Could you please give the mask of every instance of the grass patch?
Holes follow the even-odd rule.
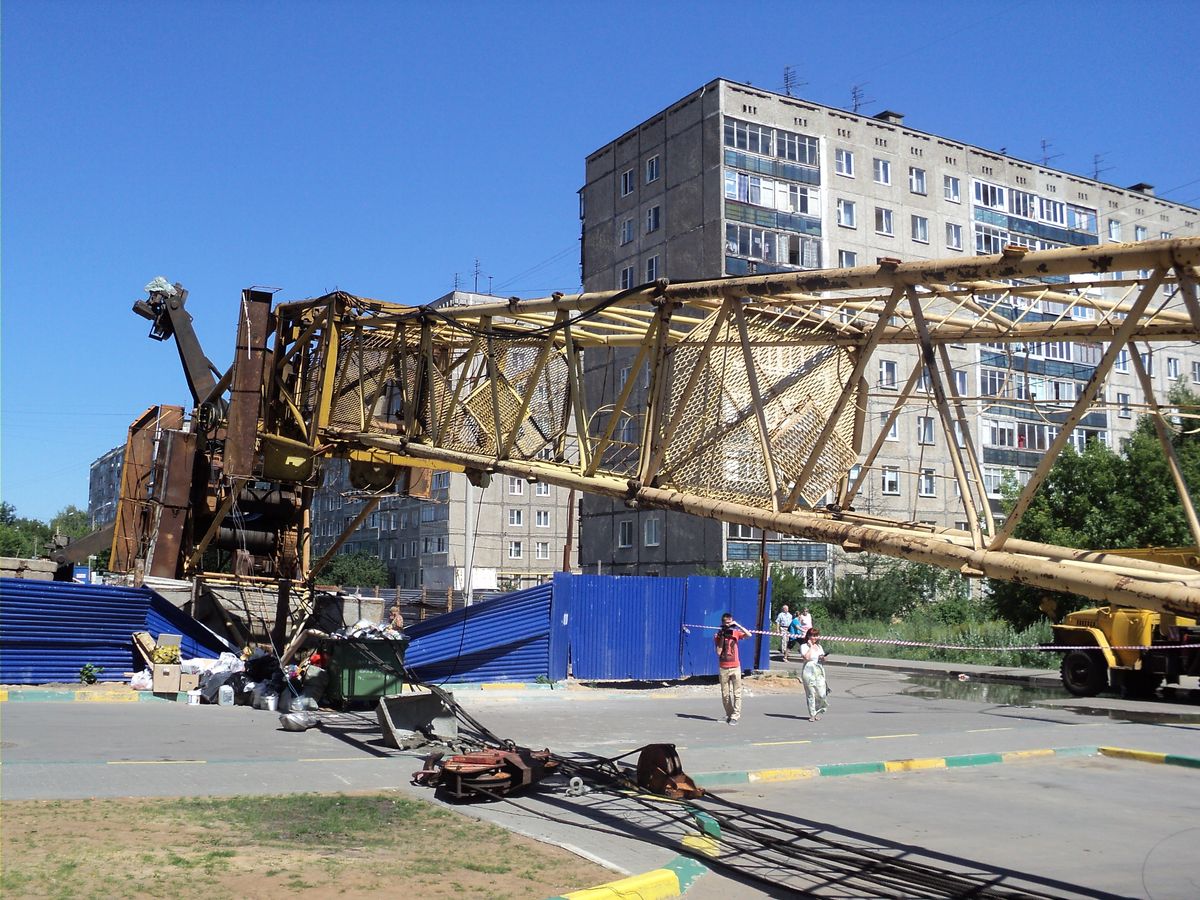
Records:
[[[419,801],[387,796],[297,795],[281,797],[249,798],[244,797],[189,799],[180,802],[174,814],[197,824],[219,822],[243,839],[258,843],[281,846],[315,844],[333,849],[349,846],[379,846],[390,841],[389,831],[410,827],[419,817],[433,818]]]
[[[952,625],[914,618],[895,623],[875,620],[833,621],[821,622],[820,627],[824,635],[897,640],[964,646],[965,650],[948,650],[924,647],[908,647],[891,644],[868,644],[822,638],[827,652],[869,657],[1047,669],[1057,667],[1059,660],[1056,654],[1040,650],[1012,650],[1003,648],[1034,647],[1053,638],[1050,623],[1044,620],[1022,630],[1015,629],[1007,623],[993,620],[975,621]]]
[[[57,801],[6,801],[3,805],[4,830],[0,833],[0,895],[17,897],[88,898],[153,898],[178,895],[182,884],[188,894],[218,900],[297,893],[307,896],[419,897],[423,900],[455,900],[463,896],[495,898],[549,896],[610,881],[613,873],[556,847],[544,845],[423,800],[383,793],[367,795],[314,795],[188,799]],[[30,849],[27,836],[38,833],[38,847]],[[480,848],[488,848],[488,857],[480,860]]]

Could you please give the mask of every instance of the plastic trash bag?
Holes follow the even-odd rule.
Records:
[[[309,712],[293,712],[280,715],[280,722],[285,731],[304,731],[317,725],[318,721],[316,716]]]
[[[147,668],[133,674],[130,684],[134,690],[152,690],[153,684],[153,675],[151,670]]]

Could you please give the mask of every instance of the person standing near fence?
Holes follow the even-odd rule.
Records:
[[[776,629],[780,637],[782,660],[786,662],[790,659],[788,655],[789,649],[789,630],[794,618],[787,605],[785,603],[775,618]]]
[[[827,710],[827,686],[822,662],[826,654],[819,642],[820,633],[818,628],[811,628],[807,631],[805,643],[801,652],[804,663],[801,673],[801,680],[804,687],[809,715],[809,721],[814,722]]]
[[[813,627],[813,618],[808,607],[804,607],[801,612],[796,617],[799,622],[799,631],[801,640],[805,639],[808,630]]]
[[[722,615],[721,625],[714,639],[718,660],[721,695],[726,715],[726,723],[731,725],[736,724],[740,717],[741,711],[742,689],[741,678],[742,674],[737,642],[749,636],[749,632],[736,623],[731,613],[727,612]]]

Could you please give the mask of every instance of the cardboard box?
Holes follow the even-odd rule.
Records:
[[[181,673],[179,690],[182,692],[190,691],[198,688],[199,680],[199,674],[195,673]]]
[[[155,664],[153,668],[153,693],[176,693],[180,692],[181,674],[179,665],[173,665]]]

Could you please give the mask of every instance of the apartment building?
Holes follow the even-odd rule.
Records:
[[[1008,244],[1044,249],[1198,234],[1200,211],[1156,197],[1146,182],[1123,188],[912,128],[900,113],[857,114],[717,78],[588,155],[580,201],[584,290],[625,289],[663,276],[676,280],[872,264],[881,257],[915,260],[998,253]],[[1032,399],[1070,403],[1093,372],[1102,346],[1049,342],[1025,347],[969,345],[951,348],[954,381],[960,395],[972,398],[974,439],[981,450],[985,487],[997,513],[1004,479],[1025,480],[1054,436],[1063,416],[1035,416],[1017,401]],[[600,497],[583,498],[579,560],[583,571],[672,575],[759,558],[759,531],[661,511],[636,511]],[[947,526],[966,527],[935,410],[911,404],[888,428],[883,450],[856,505],[867,511]],[[1113,445],[1135,425],[1141,391],[1127,359],[1120,358],[1106,385],[1105,400],[1074,432],[1079,447],[1093,438]],[[903,382],[917,361],[915,350],[890,346],[880,350],[865,445],[873,443]],[[1200,389],[1200,352],[1177,345],[1151,349],[1144,357],[1161,398],[1178,380]],[[809,586],[818,587],[834,558],[827,546],[768,534],[769,557],[804,571]],[[632,350],[589,352],[585,365],[589,391],[597,398],[615,398],[631,375]],[[629,442],[638,441],[636,416],[621,425]],[[1048,317],[1064,312],[1047,303],[1025,314]]]
[[[445,471],[432,472],[430,501],[395,494],[385,497],[355,528],[339,552],[364,552],[386,563],[394,586],[403,589],[426,588],[432,591],[461,591],[512,590],[539,584],[563,569],[571,492],[558,486],[499,475],[485,487],[472,486],[464,474]],[[346,463],[331,460],[312,504],[312,559],[317,560],[357,518],[367,500],[363,492],[352,489]],[[495,297],[456,290],[429,304],[443,307],[495,301]],[[576,566],[577,552],[570,552],[570,568]]]

